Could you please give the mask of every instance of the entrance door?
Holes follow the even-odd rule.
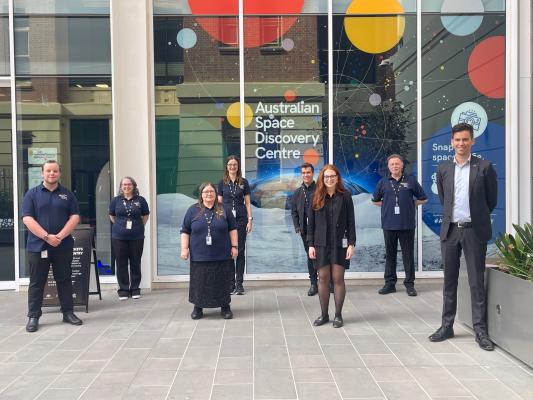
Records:
[[[9,79],[5,80],[0,80],[0,290],[16,288],[15,262],[14,251],[14,233],[13,180],[12,133],[11,126],[11,112],[10,83]]]

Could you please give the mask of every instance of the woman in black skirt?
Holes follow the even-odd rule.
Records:
[[[350,192],[345,189],[338,169],[334,165],[326,164],[319,175],[309,218],[307,240],[309,247],[309,257],[315,261],[315,267],[318,271],[319,281],[319,297],[321,309],[321,316],[314,321],[314,326],[320,326],[330,321],[328,311],[330,294],[328,284],[332,278],[334,285],[335,317],[333,323],[333,328],[339,328],[343,326],[342,311],[346,291],[344,278],[345,270],[349,268],[350,260],[354,251],[356,238],[353,201]]]
[[[226,213],[223,208],[218,202],[216,189],[212,183],[208,182],[200,185],[198,203],[191,206],[185,215],[181,229],[181,258],[185,260],[190,257],[190,271],[189,302],[195,305],[191,315],[191,319],[199,319],[203,317],[203,308],[212,308],[221,307],[221,315],[226,319],[231,319],[233,315],[230,306],[231,299],[230,292],[231,281],[233,276],[233,259],[238,255],[237,240],[237,222],[231,213]]]

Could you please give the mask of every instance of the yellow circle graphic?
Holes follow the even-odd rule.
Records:
[[[396,0],[354,0],[350,5],[346,11],[346,16],[344,20],[344,25],[347,36],[353,45],[362,51],[373,54],[382,53],[389,50],[398,44],[403,35],[405,28],[405,16],[396,14],[404,14],[404,10],[400,3]],[[388,16],[378,16],[384,14]]]
[[[232,126],[236,128],[240,128],[240,102],[236,102],[231,104],[228,108],[226,113],[228,121]],[[253,116],[253,110],[249,105],[245,103],[244,106],[244,122],[246,127],[252,122]]]

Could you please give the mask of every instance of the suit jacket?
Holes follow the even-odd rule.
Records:
[[[335,246],[342,247],[342,240],[345,236],[348,240],[348,245],[355,245],[356,240],[356,236],[354,212],[354,208],[351,193],[347,191],[343,193],[337,193],[336,196],[341,196],[342,200],[342,206],[334,209],[333,220],[335,224],[334,235],[334,239]],[[326,236],[327,232],[327,222],[326,207],[314,211],[311,206],[309,214],[309,222],[307,232],[307,241],[309,246],[326,246],[327,240]]]
[[[479,240],[483,242],[488,242],[492,236],[492,230],[490,214],[496,206],[497,202],[497,178],[496,173],[490,161],[481,159],[472,155],[470,161],[469,188],[469,200],[471,220],[474,231]],[[441,226],[440,237],[442,241],[446,240],[452,219],[454,200],[454,187],[455,163],[451,160],[440,164],[437,171],[437,185],[440,201],[443,206],[443,218]]]
[[[306,203],[304,189],[301,185],[294,193],[292,198],[291,213],[295,231],[305,234],[307,229],[307,222],[305,219],[305,207]],[[316,187],[316,183],[313,181],[306,190],[309,203],[310,203],[309,208],[310,210],[312,206],[313,197]]]

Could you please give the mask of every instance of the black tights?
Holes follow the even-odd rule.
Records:
[[[322,267],[318,270],[319,282],[318,292],[322,314],[324,316],[328,315],[329,301],[330,296],[329,285],[330,280],[332,280],[334,285],[335,316],[339,316],[341,315],[346,292],[344,276],[345,274],[345,267],[337,264]]]

